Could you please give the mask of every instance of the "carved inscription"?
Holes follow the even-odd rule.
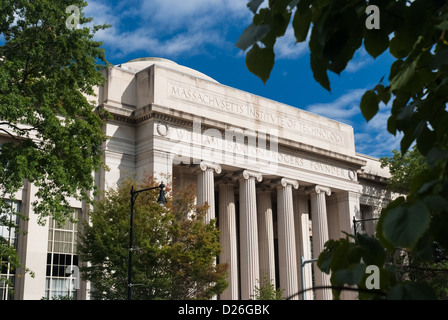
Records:
[[[170,128],[168,136],[169,140],[174,143],[171,152],[175,157],[172,163],[177,164],[181,163],[190,164],[205,157],[212,158],[214,162],[237,166],[257,165],[261,170],[274,171],[278,169],[279,165],[295,167],[327,175],[338,177],[349,180],[356,180],[356,175],[354,171],[321,162],[316,160],[312,160],[298,156],[279,152],[277,144],[275,140],[275,135],[271,137],[269,146],[266,145],[266,138],[270,135],[265,133],[258,133],[249,130],[238,132],[233,129],[228,129],[224,132],[216,129],[209,129],[202,131],[200,122],[194,122],[192,131],[182,128]]]
[[[294,130],[300,135],[305,135],[322,140],[340,145],[346,145],[347,141],[346,133],[319,125],[303,119],[293,118],[283,115],[275,114],[271,112],[259,109],[255,106],[246,104],[233,98],[223,96],[203,90],[202,91],[168,81],[168,97],[203,105],[235,114],[241,115],[277,126]]]

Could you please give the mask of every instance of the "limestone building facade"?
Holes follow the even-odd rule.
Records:
[[[353,128],[348,125],[290,106],[226,86],[199,72],[164,59],[144,57],[106,69],[107,83],[97,91],[96,104],[106,109],[114,116],[103,127],[109,139],[104,144],[104,160],[109,169],[95,173],[97,185],[102,189],[113,187],[128,176],[138,178],[150,173],[159,181],[172,184],[173,190],[191,185],[197,186],[197,204],[209,203],[207,219],[217,219],[221,234],[222,252],[216,263],[229,263],[228,287],[218,299],[252,299],[261,279],[268,279],[283,291],[284,297],[304,298],[294,294],[307,287],[329,285],[329,277],[312,265],[328,239],[343,237],[342,231],[353,233],[355,220],[378,217],[382,207],[390,201],[391,195],[384,187],[388,172],[380,167],[379,160],[356,153]],[[76,225],[69,225],[59,228],[50,223],[39,227],[30,207],[34,194],[32,184],[27,184],[17,196],[17,208],[30,217],[25,226],[28,234],[16,236],[17,247],[27,267],[35,272],[34,278],[29,275],[14,279],[16,290],[14,297],[8,295],[3,287],[2,299],[34,299],[49,298],[65,292],[79,299],[89,299],[89,286],[70,272],[78,263],[76,252]],[[307,292],[306,299],[332,299],[330,290],[316,290]],[[358,231],[374,232],[374,222],[356,225]],[[72,202],[79,218],[86,214],[84,203]],[[356,297],[345,294],[344,298],[351,299]]]

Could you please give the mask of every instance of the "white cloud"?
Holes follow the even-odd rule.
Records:
[[[296,59],[300,57],[309,51],[308,42],[309,44],[309,33],[305,42],[297,43],[291,23],[286,32],[284,36],[278,39],[275,45],[276,58],[281,59]]]
[[[226,51],[237,56],[245,56],[245,53],[235,47],[235,43],[239,35],[230,34],[230,30],[242,30],[251,24],[253,15],[247,7],[247,0],[134,0],[118,0],[115,5],[97,0],[88,0],[86,11],[86,16],[93,16],[95,24],[111,23],[112,27],[97,34],[96,39],[104,42],[115,59],[138,51],[147,52],[148,55],[160,55],[170,58],[175,58],[181,55],[195,55],[211,48]],[[275,47],[276,59],[296,59],[308,52],[308,40],[297,44],[291,23],[284,36],[278,39]]]
[[[387,121],[390,115],[391,105],[380,104],[379,112],[368,122],[363,119],[360,109],[360,102],[365,89],[354,89],[339,97],[332,102],[309,105],[305,109],[311,112],[352,125],[354,129],[356,148],[357,152],[369,155],[375,157],[381,157],[386,155],[390,155],[392,150],[400,148],[401,134],[394,136],[387,131]]]
[[[249,18],[252,15],[246,6],[246,1],[238,0],[226,0],[228,1],[217,0],[143,0],[141,6],[142,16],[150,17],[155,21],[165,26],[174,28],[185,27],[191,27],[195,28],[200,25],[203,28],[208,28],[212,25],[216,25],[237,19]],[[208,25],[201,24],[205,21],[209,22]]]
[[[345,71],[351,73],[355,73],[361,69],[365,66],[373,62],[374,61],[372,57],[368,54],[364,47],[361,47],[360,49],[356,51],[353,57],[354,58],[350,60],[345,69]]]
[[[210,45],[219,49],[227,48],[230,52],[237,49],[233,46],[236,40],[227,40],[229,27],[240,24],[249,25],[252,15],[246,6],[246,2],[241,0],[231,0],[227,1],[215,0],[135,0],[127,1],[121,0],[113,7],[109,4],[105,4],[95,0],[89,0],[86,12],[88,16],[94,16],[96,24],[105,23],[112,24],[112,28],[97,33],[96,39],[103,41],[111,51],[115,58],[139,51],[143,51],[150,55],[159,55],[173,58],[182,55],[193,55],[204,52],[204,48]]]
[[[366,89],[354,89],[343,95],[339,97],[335,100],[331,102],[327,103],[320,103],[309,105],[305,109],[309,111],[341,122],[350,123],[353,117],[360,114],[359,104],[362,96]]]

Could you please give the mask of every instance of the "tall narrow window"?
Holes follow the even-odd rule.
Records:
[[[4,212],[0,212],[0,218],[2,222],[0,224],[0,237],[1,245],[13,247],[12,248],[17,251],[17,229],[13,226],[17,226],[19,217],[17,214]],[[15,268],[12,267],[10,261],[8,261],[8,257],[0,256],[1,275],[0,276],[0,300],[13,300],[13,295],[11,290],[14,289],[15,279]],[[13,202],[12,205],[13,212],[19,212],[20,206],[20,202]]]
[[[50,218],[49,225],[47,261],[45,299],[77,299],[77,289],[79,289],[79,274],[78,270],[77,243],[78,224],[67,220],[63,225],[59,225],[53,218]],[[81,210],[75,209],[73,218],[77,221],[79,219]]]

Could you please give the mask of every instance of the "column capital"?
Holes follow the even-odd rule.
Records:
[[[326,193],[327,196],[330,196],[331,194],[331,189],[328,187],[319,185],[315,185],[315,186],[308,189],[306,189],[307,194],[310,194],[314,193],[319,194],[323,192]]]
[[[261,182],[262,180],[262,174],[259,172],[248,170],[244,170],[242,173],[242,177],[247,180],[251,178],[255,178],[258,182]]]
[[[200,165],[199,163],[199,168],[203,171],[209,170],[213,170],[218,174],[220,174],[222,170],[221,166],[219,164],[211,162],[203,161],[201,161]]]
[[[280,185],[283,187],[291,186],[295,189],[298,189],[299,187],[299,182],[297,180],[293,179],[286,178],[282,178],[280,181]],[[276,186],[279,187],[281,186]]]

